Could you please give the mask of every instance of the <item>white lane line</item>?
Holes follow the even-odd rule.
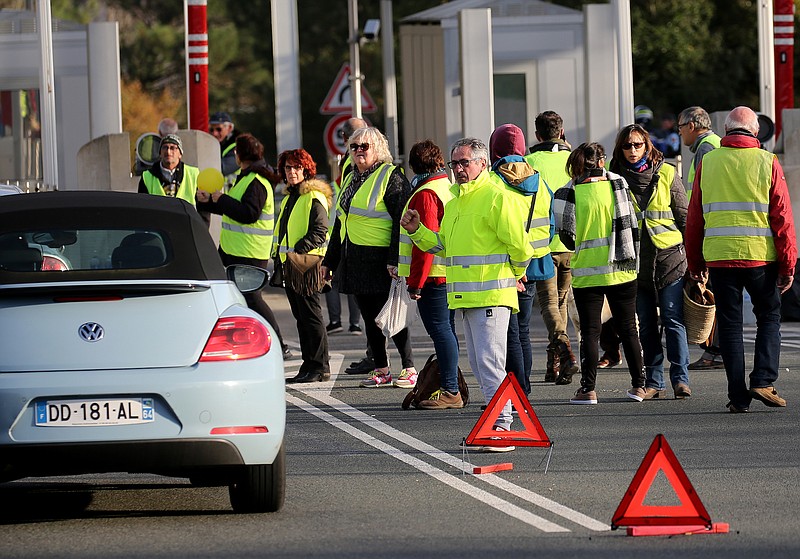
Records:
[[[569,532],[570,530],[525,510],[486,491],[473,486],[453,475],[439,469],[390,445],[385,443],[366,433],[297,397],[287,394],[286,398],[288,402],[313,415],[359,440],[411,466],[441,482],[459,491],[533,527],[546,532]]]
[[[341,401],[330,396],[329,390],[326,394],[311,387],[294,385],[292,386],[308,396],[416,450],[424,453],[452,467],[472,475],[471,467],[460,459],[455,457],[405,433]],[[483,474],[475,478],[533,504],[550,512],[593,531],[610,531],[610,525],[599,521],[559,503],[508,481],[493,474]]]

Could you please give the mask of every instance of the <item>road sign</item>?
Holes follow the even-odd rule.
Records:
[[[346,154],[347,148],[341,135],[341,131],[345,122],[352,117],[351,112],[347,112],[336,115],[330,119],[325,128],[323,140],[327,150],[332,155],[342,156]],[[364,119],[367,124],[371,125],[367,119]]]
[[[321,114],[334,114],[352,111],[352,98],[351,93],[352,87],[350,79],[350,66],[346,62],[342,66],[320,109]],[[375,112],[377,108],[374,102],[362,83],[361,92],[361,98],[362,112]]]

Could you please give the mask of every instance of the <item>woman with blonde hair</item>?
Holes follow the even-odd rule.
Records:
[[[345,177],[337,205],[336,218],[322,269],[329,280],[335,272],[342,293],[355,295],[365,323],[365,334],[375,362],[375,368],[366,380],[361,381],[362,387],[399,386],[410,389],[416,384],[417,372],[414,366],[409,332],[406,328],[391,338],[401,356],[402,369],[394,383],[389,367],[385,336],[375,322],[377,315],[388,299],[392,280],[397,277],[399,236],[399,222],[411,191],[409,183],[401,169],[393,164],[386,137],[374,127],[356,129],[349,140],[349,152],[353,161],[353,170]]]

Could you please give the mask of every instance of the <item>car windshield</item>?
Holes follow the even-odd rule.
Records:
[[[0,270],[12,272],[39,272],[64,271],[145,269],[161,267],[170,262],[172,253],[169,241],[163,232],[153,230],[96,228],[90,229],[57,230],[47,229],[6,232],[0,235]]]

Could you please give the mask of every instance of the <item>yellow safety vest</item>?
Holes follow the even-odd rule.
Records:
[[[199,168],[184,164],[183,169],[183,176],[181,184],[177,187],[176,197],[189,202],[192,206],[196,205],[195,198],[197,187],[197,178],[199,174]],[[150,170],[145,170],[142,176],[143,181],[149,193],[155,195],[166,196],[166,193],[158,177],[153,174]]]
[[[769,262],[775,261],[777,256],[769,220],[769,198],[774,154],[757,148],[734,148],[720,147],[704,155],[700,181],[704,222],[703,256],[707,262],[730,260],[745,260]]]
[[[459,195],[447,204],[439,233],[435,233],[423,226],[409,236],[421,250],[446,257],[446,278],[448,305],[450,309],[504,306],[518,312],[517,279],[522,277],[534,253],[513,207],[508,201],[506,193],[494,183],[486,170],[474,180],[459,186]]]
[[[640,230],[646,229],[651,240],[656,248],[663,249],[677,245],[683,242],[683,237],[676,224],[671,207],[671,187],[677,170],[672,165],[664,163],[659,171],[659,180],[652,194],[645,211],[641,211],[634,196],[633,201]]]
[[[570,182],[571,178],[566,170],[566,162],[571,152],[567,150],[561,150],[557,151],[539,151],[528,154],[524,158],[535,170],[539,172],[540,176],[553,192]],[[556,234],[550,242],[550,252],[570,252],[564,244],[560,241],[560,236]]]
[[[272,251],[274,220],[274,201],[272,187],[268,180],[256,173],[251,172],[239,181],[230,191],[227,195],[236,200],[240,201],[248,187],[255,179],[267,190],[267,198],[260,216],[254,223],[246,224],[238,222],[225,215],[222,216],[222,228],[220,234],[220,246],[224,252],[230,255],[265,260],[269,259]]]
[[[441,178],[430,181],[415,191],[405,206],[403,214],[408,210],[411,200],[420,192],[424,190],[429,190],[433,191],[445,207],[457,195],[454,187],[447,178]],[[409,278],[410,274],[413,246],[412,240],[403,228],[400,232],[399,243],[398,275]],[[433,260],[428,276],[431,277],[446,277],[446,260],[438,255],[434,255]]]
[[[611,182],[607,180],[588,182],[575,185],[575,204],[576,224],[575,253],[571,260],[572,272],[572,285],[576,288],[617,285],[635,280],[637,276],[636,270],[628,271],[614,270],[609,263],[609,252],[615,201]]]
[[[286,253],[293,252],[295,244],[307,234],[311,209],[314,200],[318,200],[323,206],[327,212],[329,208],[328,199],[324,194],[316,190],[312,190],[299,196],[287,221],[287,230],[285,235],[280,229],[284,209],[288,201],[288,196],[283,198],[277,222],[278,226],[275,238],[280,245],[276,248],[281,262],[286,261]],[[310,250],[308,254],[325,256],[327,245]]]
[[[526,235],[527,239],[534,251],[533,258],[538,259],[550,253],[550,213],[552,196],[544,181],[540,181],[529,226],[528,222],[530,211],[530,205],[534,197],[524,195],[517,190],[509,186],[493,170],[490,174],[499,188],[505,189],[506,193],[514,204],[516,217],[522,224],[523,230],[527,231]]]
[[[374,170],[366,180],[359,187],[352,199],[348,214],[342,211],[340,201],[337,205],[337,214],[340,221],[340,238],[343,243],[346,235],[353,243],[365,246],[390,246],[393,221],[383,199],[391,175],[396,166],[385,163]],[[352,172],[349,176],[352,181]]]
[[[696,172],[695,165],[695,159],[693,158],[691,162],[687,177],[687,199],[691,199],[693,184]],[[704,143],[711,144],[715,149],[720,147],[720,142],[721,138],[713,132],[701,139],[698,147]]]

